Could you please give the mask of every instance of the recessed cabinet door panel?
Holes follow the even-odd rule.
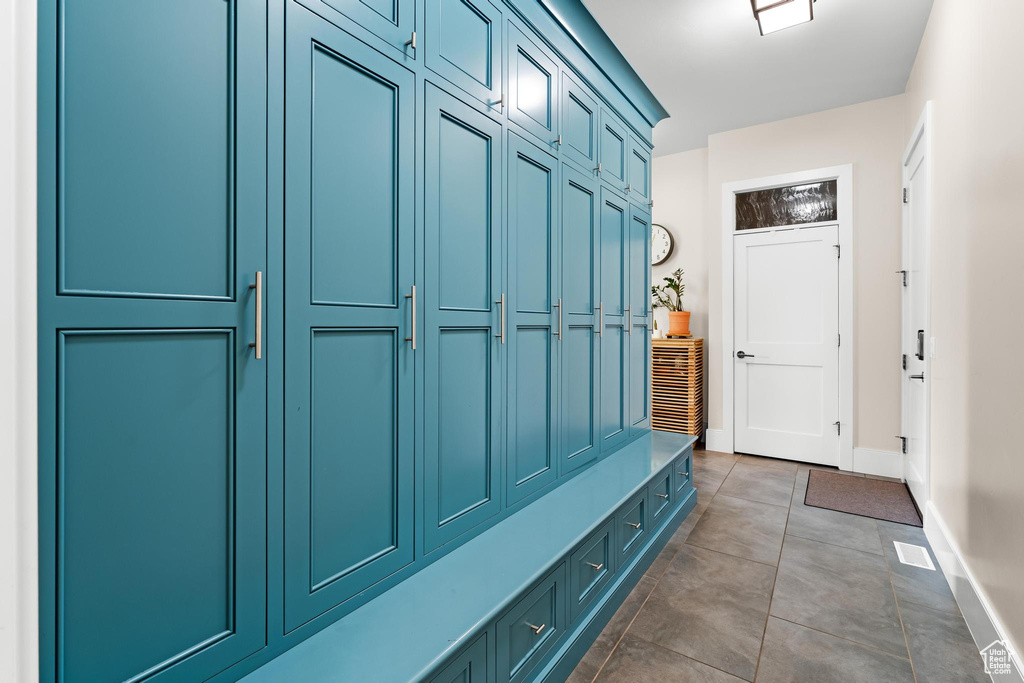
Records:
[[[427,553],[464,533],[500,511],[502,399],[504,392],[501,338],[501,262],[502,246],[501,223],[501,125],[428,83],[426,99],[425,164],[431,170],[425,181],[425,239],[424,344],[425,362],[423,535]]]
[[[558,316],[554,287],[558,281],[557,160],[524,139],[509,133],[508,226],[509,243],[508,258],[508,413],[506,486],[509,505],[554,481],[557,476],[557,400],[556,339]]]
[[[415,356],[409,341],[412,314],[407,297],[413,282],[413,74],[299,6],[289,4],[287,45],[285,235],[285,428],[285,627],[293,630],[413,561],[413,383]]]
[[[499,9],[486,0],[428,0],[426,11],[425,59],[427,67],[485,104],[500,112],[502,92],[501,74],[502,58],[501,44],[502,34],[502,15]]]
[[[493,633],[489,631],[480,636],[468,647],[439,673],[431,679],[429,683],[490,683],[491,679],[490,670],[493,665]]]
[[[330,20],[334,20],[334,14],[338,13],[366,29],[386,44],[409,57],[414,58],[417,52],[411,45],[407,45],[415,28],[416,0],[298,0]]]
[[[129,0],[39,0],[39,71],[38,198],[39,388],[39,681],[205,680],[264,647],[266,640],[267,347],[254,351],[257,293],[248,289],[258,271],[266,273],[267,37],[265,1],[140,3]]]
[[[630,199],[647,207],[651,197],[650,185],[651,169],[650,151],[637,139],[631,135],[629,137],[628,174],[630,193]]]
[[[650,428],[650,336],[649,313],[650,279],[650,239],[651,231],[650,216],[634,207],[630,207],[629,250],[629,340],[629,422],[633,435]]]
[[[508,22],[508,63],[509,120],[535,136],[546,149],[553,150],[557,148],[558,124],[558,102],[557,89],[558,69],[553,59],[530,38],[525,35],[515,24]]]
[[[563,309],[561,313],[562,416],[561,475],[594,460],[599,454],[599,343],[596,308],[599,294],[599,216],[600,206],[597,180],[581,173],[562,163],[562,202],[561,245]]]
[[[598,144],[597,135],[599,127],[599,109],[593,97],[569,75],[564,69],[561,74],[561,115],[562,119],[561,130],[563,141],[561,151],[564,156],[580,165],[586,172],[591,173],[597,168],[597,156]]]
[[[611,184],[620,192],[625,191],[629,168],[628,164],[629,140],[625,127],[614,114],[602,108],[599,135],[599,159],[601,166],[601,179]]]
[[[566,567],[564,563],[554,570],[514,606],[497,623],[497,680],[501,683],[520,683],[527,680],[538,664],[556,644],[568,626],[566,611],[566,592],[567,588]]]
[[[628,205],[621,196],[601,188],[600,280],[602,309],[600,317],[602,329],[601,348],[601,430],[602,450],[613,448],[622,443],[630,435],[628,410],[629,386],[629,313],[627,309],[629,273],[629,214]]]

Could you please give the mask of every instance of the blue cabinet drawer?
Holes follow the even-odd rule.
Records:
[[[538,663],[542,661],[561,636],[567,627],[565,598],[566,578],[566,567],[564,562],[537,585],[499,620],[497,628],[497,662],[498,680],[502,683],[518,683],[527,679]]]
[[[674,461],[672,468],[672,475],[674,479],[674,489],[677,499],[680,497],[683,492],[692,486],[691,482],[692,478],[692,451],[688,448],[685,453]]]
[[[660,523],[664,517],[664,513],[670,509],[675,500],[672,469],[669,469],[660,474],[651,484],[649,488],[651,493],[650,501],[652,514],[651,513],[652,526]]]
[[[614,520],[609,520],[606,524],[589,538],[571,557],[569,567],[570,620],[574,622],[577,618],[603,590],[613,576],[615,556],[614,535]]]
[[[467,647],[439,673],[430,679],[430,683],[489,683],[493,680],[489,663],[492,659],[493,637],[491,633],[487,632],[477,638],[472,644]]]
[[[648,502],[647,490],[646,488],[620,509],[616,515],[616,529],[618,533],[618,548],[619,554],[618,561],[620,566],[640,547],[647,536],[648,528],[647,510]]]

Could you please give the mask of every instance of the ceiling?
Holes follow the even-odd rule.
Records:
[[[710,134],[903,93],[933,0],[819,0],[814,5],[814,21],[761,37],[748,0],[582,0],[585,5],[672,117],[658,124],[654,132],[656,156],[705,147]]]

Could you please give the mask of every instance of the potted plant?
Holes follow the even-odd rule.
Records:
[[[691,313],[682,309],[682,298],[685,286],[682,282],[683,270],[679,268],[664,278],[665,285],[660,286],[652,286],[653,307],[660,307],[668,309],[669,325],[668,336],[690,336],[689,323]]]

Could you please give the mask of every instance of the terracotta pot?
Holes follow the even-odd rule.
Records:
[[[690,312],[686,311],[668,311],[669,321],[669,325],[668,336],[689,336],[690,332],[689,328]]]

